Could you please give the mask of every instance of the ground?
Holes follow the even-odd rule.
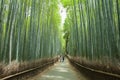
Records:
[[[85,76],[80,73],[76,72],[78,71],[70,65],[68,60],[66,58],[64,62],[58,62],[55,64],[53,65],[55,66],[53,66],[41,73],[36,76],[33,77],[27,80],[89,80],[85,78]]]

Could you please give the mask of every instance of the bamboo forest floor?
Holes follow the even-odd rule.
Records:
[[[83,73],[78,73],[76,69],[72,66],[70,65],[68,60],[64,59],[66,60],[63,62],[58,62],[55,64],[53,64],[55,65],[49,68],[43,72],[27,80],[89,80],[87,79],[86,79],[84,75],[81,74]]]

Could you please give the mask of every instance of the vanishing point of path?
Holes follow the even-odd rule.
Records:
[[[34,77],[33,77],[27,80],[89,80],[85,78],[82,74],[77,72],[75,69],[76,68],[74,68],[70,65],[68,60],[63,61],[65,62],[58,62],[52,67],[51,67],[43,72]]]

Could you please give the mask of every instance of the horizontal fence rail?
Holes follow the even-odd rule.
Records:
[[[8,79],[16,77],[26,73],[28,73],[41,68],[43,67],[54,63],[54,61],[50,62],[49,62],[45,64],[41,65],[38,67],[27,70],[21,72],[11,75],[5,77],[0,79],[1,80],[8,80]]]
[[[106,72],[99,70],[94,69],[87,67],[86,67],[82,65],[77,62],[69,60],[74,64],[75,64],[80,67],[93,72],[104,74],[108,76],[110,76],[115,77],[120,79],[120,75],[118,74],[117,74]]]

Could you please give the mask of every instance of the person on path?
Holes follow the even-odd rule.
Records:
[[[64,56],[62,56],[62,62],[64,62]]]

